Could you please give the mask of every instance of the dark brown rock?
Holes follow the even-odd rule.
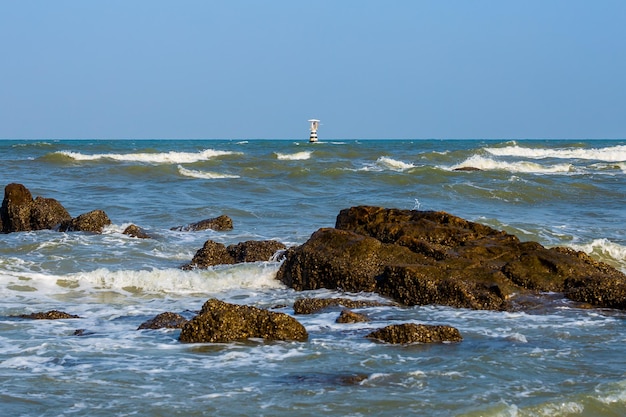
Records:
[[[201,249],[198,250],[190,263],[182,266],[182,269],[189,270],[196,268],[205,269],[211,266],[226,264],[234,264],[235,260],[228,251],[225,245],[211,240],[207,240]]]
[[[312,314],[327,308],[341,306],[347,308],[360,308],[390,305],[374,301],[360,300],[353,300],[345,298],[302,298],[295,301],[293,306],[295,314]]]
[[[63,222],[72,218],[65,208],[55,199],[39,197],[33,200],[32,195],[28,189],[22,184],[13,183],[6,186],[4,197],[0,211],[0,231],[4,233],[49,229],[54,229]]]
[[[18,317],[27,319],[46,320],[66,319],[81,318],[77,315],[74,315],[64,312],[56,310],[52,310],[47,312],[39,312],[28,314],[18,316]]]
[[[462,337],[458,329],[450,326],[438,325],[425,325],[421,324],[405,323],[406,324],[391,325],[368,334],[366,337],[376,339],[387,343],[398,344],[423,343],[452,342],[458,342],[462,341]]]
[[[550,292],[564,293],[573,300],[602,307],[626,308],[626,275],[605,264],[595,261],[585,254],[564,248],[546,248],[535,242],[521,242],[513,235],[442,212],[390,209],[362,206],[343,210],[338,215],[335,229],[319,229],[305,244],[285,251],[285,260],[276,277],[287,285],[297,290],[325,288],[355,292],[364,291],[375,291],[408,305],[439,304],[463,308],[505,310],[512,308],[515,297],[524,297],[530,294]]]
[[[140,325],[137,330],[148,329],[159,329],[163,328],[178,329],[182,328],[187,322],[188,320],[179,314],[171,312],[165,312],[158,315],[152,319],[148,320]]]
[[[125,229],[122,233],[131,237],[142,239],[147,239],[151,237],[141,228],[133,224],[132,224],[125,228]]]
[[[386,264],[405,263],[413,263],[421,261],[423,257],[412,252],[407,248],[383,243],[377,239],[352,232],[328,228],[323,228],[314,233],[306,243],[298,247],[289,249],[285,253],[286,258],[278,272],[277,278],[288,286],[297,290],[311,290],[323,288],[338,289],[350,292],[374,291],[376,287],[376,276],[382,273]]]
[[[235,245],[228,245],[227,250],[234,259],[236,263],[264,261],[269,261],[278,251],[286,249],[286,246],[280,242],[273,240],[266,240],[264,241],[248,241],[239,243]]]
[[[32,230],[31,227],[31,208],[33,201],[32,194],[24,185],[16,183],[11,183],[6,186],[4,192],[4,197],[0,211],[0,218],[2,218],[3,232],[6,233]]]
[[[54,229],[60,226],[64,222],[70,220],[71,216],[68,212],[57,200],[50,198],[45,198],[37,196],[33,202],[31,208],[31,226],[32,230]]]
[[[306,341],[308,337],[306,330],[297,320],[287,314],[260,309],[255,307],[231,304],[214,299],[210,299],[204,304],[200,313],[183,326],[179,340],[188,343],[217,343],[228,342],[253,338],[261,338],[268,340]]]
[[[356,313],[350,310],[344,309],[336,320],[336,323],[347,324],[362,322],[368,322],[369,318],[364,314]]]
[[[59,229],[62,232],[72,232],[77,231],[90,232],[99,234],[103,232],[104,227],[111,224],[111,221],[104,211],[100,210],[94,210],[90,212],[82,214],[79,216],[68,221],[62,223]]]
[[[172,228],[171,230],[184,231],[200,231],[209,229],[219,231],[227,231],[233,229],[233,223],[231,218],[226,215],[222,215],[215,218],[207,219],[194,223],[184,226],[180,226]]]

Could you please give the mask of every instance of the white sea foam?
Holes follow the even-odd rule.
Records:
[[[573,166],[569,164],[542,165],[534,162],[526,161],[520,161],[512,162],[500,161],[478,155],[474,155],[459,164],[450,167],[452,170],[464,168],[477,168],[486,171],[501,171],[546,174],[549,173],[567,173],[573,171]]]
[[[556,158],[563,159],[572,159],[595,160],[610,162],[621,162],[626,161],[626,145],[621,145],[603,148],[566,148],[562,149],[540,148],[534,148],[522,147],[518,145],[513,145],[500,148],[485,148],[486,151],[493,155],[500,156],[507,156],[522,157],[534,159]]]
[[[140,153],[118,154],[114,153],[102,154],[84,154],[79,152],[67,151],[63,151],[55,152],[58,154],[64,155],[78,161],[91,161],[105,159],[127,162],[138,162],[156,164],[169,164],[192,163],[200,161],[205,161],[219,156],[235,154],[235,152],[208,149],[198,152],[175,152],[175,151],[156,153]]]
[[[202,179],[233,179],[240,178],[240,176],[236,175],[227,174],[211,172],[201,171],[189,169],[183,167],[178,164],[178,172],[182,175],[188,177]]]
[[[408,163],[403,162],[386,156],[382,156],[377,159],[377,164],[384,168],[393,170],[398,171],[402,171],[416,167],[415,165]]]
[[[301,151],[299,152],[294,153],[290,154],[287,154],[275,152],[277,159],[282,160],[306,160],[310,159],[312,155],[312,151]]]
[[[626,270],[626,246],[616,243],[604,238],[600,239],[596,239],[589,243],[585,244],[574,244],[570,245],[573,249],[585,252],[591,255],[595,255],[605,261],[613,261],[622,267],[622,269]]]

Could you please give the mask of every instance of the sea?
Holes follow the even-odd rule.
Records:
[[[209,298],[270,309],[294,316],[293,301],[303,297],[341,297],[359,300],[388,301],[376,294],[324,290],[296,292],[274,279],[281,260],[212,267],[206,270],[181,270],[208,239],[229,245],[249,240],[275,239],[289,246],[302,245],[318,228],[333,227],[341,209],[359,205],[442,211],[517,235],[521,240],[577,249],[626,273],[626,140],[323,140],[313,144],[306,138],[285,140],[0,140],[0,187],[20,182],[35,196],[57,199],[74,217],[98,208],[105,211],[113,223],[100,234],[46,230],[0,234],[0,414],[4,416],[491,416],[626,416],[626,311],[582,308],[555,294],[544,294],[545,303],[526,311],[505,312],[468,310],[439,306],[386,306],[355,309],[371,318],[367,323],[336,324],[339,308],[296,317],[310,333],[307,342],[269,342],[257,339],[219,344],[185,344],[178,341],[180,329],[136,330],[142,323],[167,310],[192,318]],[[365,338],[373,329],[406,322],[455,326],[464,337],[460,343],[389,345]],[[233,220],[234,230],[187,232],[171,229],[224,214]],[[27,320],[17,316],[52,310],[65,311],[81,318],[56,320]],[[143,228],[152,238],[140,240],[121,233],[131,223]]]

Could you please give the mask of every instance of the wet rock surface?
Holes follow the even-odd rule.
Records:
[[[386,343],[397,344],[426,343],[449,342],[458,342],[462,341],[462,337],[458,329],[450,326],[440,325],[429,325],[409,323],[403,323],[405,324],[391,325],[367,334],[367,338],[375,339]]]
[[[198,231],[207,230],[224,231],[228,231],[233,229],[233,224],[232,220],[229,216],[225,215],[220,215],[219,217],[202,220],[198,222],[189,224],[184,226],[179,226],[171,228],[171,230],[178,231]]]
[[[65,221],[69,221],[72,218],[65,208],[55,199],[39,197],[33,199],[31,192],[23,184],[11,183],[5,187],[3,200],[0,210],[0,231],[5,233],[50,229],[55,228]]]
[[[353,292],[374,291],[407,305],[437,304],[463,308],[499,310],[515,309],[515,296],[527,293],[556,292],[563,293],[572,300],[588,303],[600,307],[625,308],[626,277],[623,273],[580,252],[564,248],[546,248],[535,242],[521,242],[516,236],[442,212],[392,209],[368,206],[361,206],[342,210],[338,215],[335,228],[319,229],[305,244],[285,251],[285,260],[277,275],[278,280],[297,290],[336,289]]]
[[[246,262],[269,261],[277,252],[286,248],[281,242],[271,240],[259,241],[247,241],[226,247],[224,244],[209,240],[207,240],[201,249],[197,251],[190,263],[182,266],[182,269],[187,270],[198,268],[199,269],[205,269],[212,266],[226,264],[232,264]]]
[[[295,301],[293,308],[295,314],[312,314],[331,307],[337,307],[339,306],[351,309],[359,308],[383,306],[387,306],[391,304],[386,304],[375,301],[361,300],[354,300],[346,298],[302,298]]]
[[[142,239],[148,239],[152,237],[146,233],[142,228],[136,225],[132,224],[128,226],[127,226],[122,233],[131,237]]]
[[[336,323],[347,324],[363,322],[369,322],[370,320],[366,315],[354,312],[350,310],[344,309],[336,320]]]
[[[274,312],[250,306],[232,304],[214,299],[210,299],[204,304],[200,313],[183,326],[180,334],[179,341],[187,343],[220,343],[244,340],[251,338],[260,338],[271,341],[307,341],[308,333],[302,324],[292,317],[284,313]]]
[[[38,320],[50,320],[65,319],[69,319],[80,318],[79,316],[56,310],[51,310],[46,312],[37,312],[29,314],[19,315],[18,317],[20,318]]]
[[[182,328],[188,321],[186,318],[179,314],[171,312],[165,312],[158,315],[152,319],[146,321],[139,326],[137,330],[150,329],[162,329],[160,328],[178,329]]]

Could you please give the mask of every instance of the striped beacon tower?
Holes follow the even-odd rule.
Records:
[[[309,142],[316,142],[318,141],[317,132],[320,120],[314,119],[309,119],[308,122],[310,122],[310,133]]]

